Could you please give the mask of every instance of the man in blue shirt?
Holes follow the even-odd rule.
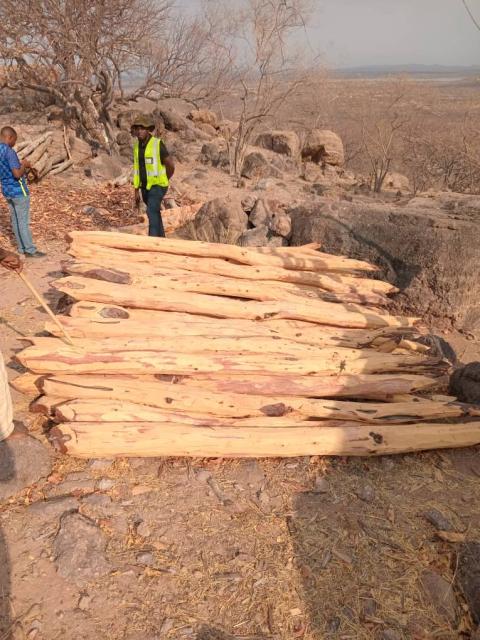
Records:
[[[10,210],[13,230],[16,238],[19,253],[29,257],[42,257],[47,254],[37,250],[33,242],[30,229],[30,198],[25,176],[26,171],[30,168],[30,164],[25,159],[21,162],[13,148],[16,143],[17,137],[16,131],[10,125],[0,129],[0,179],[2,191]]]

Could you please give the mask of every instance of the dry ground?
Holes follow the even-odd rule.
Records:
[[[222,631],[240,637],[324,639],[469,638],[470,620],[456,585],[456,544],[441,541],[423,513],[436,507],[467,540],[480,540],[480,511],[477,505],[480,486],[480,459],[475,449],[373,459],[313,458],[259,461],[140,459],[105,461],[78,461],[51,452],[53,467],[49,476],[0,505],[0,559],[9,564],[12,576],[0,586],[11,605],[0,638],[49,640],[227,638]],[[42,330],[45,317],[13,273],[0,273],[1,300],[0,349],[7,358],[22,347],[20,336]],[[56,217],[54,225],[49,217],[32,226],[49,258],[28,264],[28,274],[44,293],[65,255],[61,230],[70,223]],[[47,447],[38,419],[28,415],[27,399],[14,393],[16,416]],[[79,522],[91,529],[104,553],[80,555],[84,538],[74,533]],[[421,580],[427,571],[446,580],[446,591],[440,596],[425,592]],[[477,358],[479,345],[454,335],[453,340],[464,361]],[[82,578],[80,562],[98,564],[99,577]],[[50,190],[51,204],[66,206],[64,193]],[[71,541],[70,555],[59,553],[59,536]],[[87,204],[93,204],[94,192],[84,195]],[[112,223],[129,223],[120,215]],[[18,375],[14,364],[8,374]]]

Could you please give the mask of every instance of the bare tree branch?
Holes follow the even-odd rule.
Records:
[[[468,5],[466,0],[462,0],[462,2],[471,20],[477,29],[480,31],[480,22],[476,19]]]

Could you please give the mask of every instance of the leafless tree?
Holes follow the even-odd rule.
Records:
[[[206,16],[186,18],[174,11],[173,0],[26,0],[20,12],[15,0],[3,0],[0,4],[0,62],[2,66],[1,82],[3,87],[19,91],[30,90],[47,97],[50,101],[63,109],[65,122],[92,145],[111,151],[116,149],[112,118],[112,108],[117,98],[126,100],[143,96],[169,97],[174,96],[185,97],[195,103],[213,99],[228,87],[231,57],[225,51],[226,43],[215,38],[216,24]],[[124,79],[133,77],[135,81],[129,94],[124,87]]]
[[[229,2],[224,8],[223,41],[230,44],[222,49],[228,58],[232,76],[232,83],[235,87],[235,98],[239,101],[240,109],[235,130],[228,132],[227,143],[229,147],[231,172],[236,176],[240,176],[248,145],[259,128],[295,95],[299,87],[307,81],[308,75],[301,63],[302,57],[295,36],[305,28],[310,6],[309,0],[245,0],[238,2],[234,10]],[[206,13],[214,11],[218,17],[220,11],[219,2],[206,1]]]
[[[480,31],[480,23],[478,19],[475,16],[469,6],[466,0],[462,0],[462,4],[463,4],[471,20],[476,28]]]
[[[415,192],[432,188],[467,193],[478,193],[480,182],[480,130],[476,124],[478,116],[476,111],[464,113],[463,120],[459,126],[444,128],[433,133],[421,121],[417,122],[413,121],[404,133],[404,143],[402,153],[402,160],[407,170]]]
[[[142,96],[182,97],[197,106],[202,103],[211,104],[230,89],[233,80],[232,65],[232,44],[225,39],[219,36],[219,26],[216,15],[206,13],[189,19],[177,13],[163,39],[151,42],[146,46],[141,59],[138,72],[143,79],[127,98],[132,99]]]
[[[90,143],[110,150],[114,144],[110,113],[115,91],[121,83],[122,74],[136,65],[141,52],[140,45],[147,36],[158,37],[167,20],[171,6],[170,0],[45,0],[26,0],[20,8],[15,0],[3,0],[0,4],[0,59],[3,65],[3,86],[12,89],[28,89],[47,95],[64,110],[65,118]]]
[[[405,128],[407,119],[401,108],[407,97],[407,85],[405,80],[401,79],[393,82],[383,87],[382,94],[389,94],[386,102],[373,103],[369,105],[368,112],[363,114],[360,120],[361,132],[361,148],[368,162],[369,168],[370,184],[373,191],[379,193],[382,189],[385,179],[392,168],[392,164],[397,150],[397,145],[401,131]]]

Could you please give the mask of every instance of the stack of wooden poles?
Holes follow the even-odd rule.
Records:
[[[36,172],[36,176],[39,180],[47,175],[55,175],[60,173],[71,167],[73,163],[65,135],[61,143],[59,141],[52,131],[47,132],[32,140],[25,140],[16,144],[16,149],[20,158],[28,160],[33,168]]]
[[[54,322],[45,325],[52,337],[37,337],[16,357],[31,372],[18,379],[17,387],[39,390],[31,409],[48,414],[52,418],[51,439],[62,451],[81,457],[144,456],[247,457],[317,455],[370,455],[476,444],[480,442],[478,411],[439,393],[444,385],[447,365],[419,342],[415,318],[390,315],[385,307],[395,287],[370,276],[376,269],[368,263],[320,252],[318,245],[264,249],[104,232],[72,232],[69,252],[74,259],[63,265],[67,275],[52,285],[75,299],[68,316],[57,316],[72,341],[69,345]]]

